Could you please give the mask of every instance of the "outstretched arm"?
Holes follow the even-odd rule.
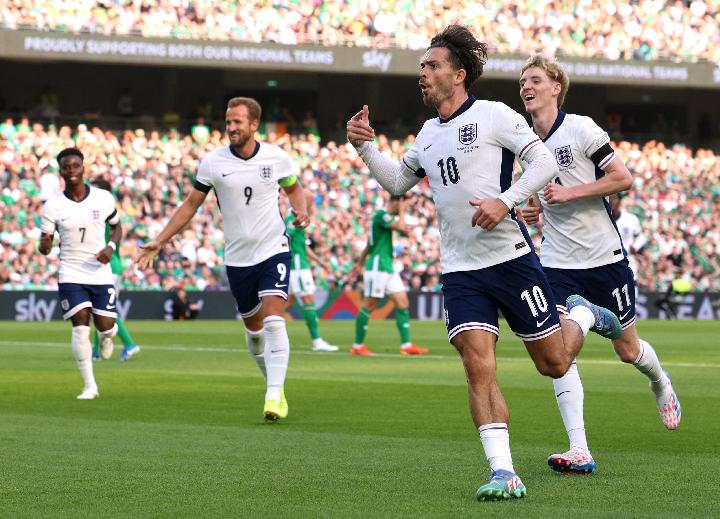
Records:
[[[369,122],[369,111],[368,106],[364,105],[362,110],[353,116],[347,123],[347,139],[356,149],[358,153],[368,167],[371,173],[382,187],[393,195],[400,195],[405,193],[417,184],[422,177],[417,176],[402,163],[396,163],[383,155],[372,143],[375,137],[375,133]]]
[[[173,214],[170,220],[163,230],[158,235],[155,239],[140,247],[142,249],[138,261],[139,266],[144,269],[149,267],[155,257],[163,246],[189,222],[195,214],[200,205],[204,202],[207,194],[197,189],[193,188],[190,194]]]

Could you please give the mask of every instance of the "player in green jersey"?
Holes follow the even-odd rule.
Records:
[[[123,351],[120,356],[120,361],[126,361],[140,352],[140,347],[136,345],[119,314],[115,321],[118,327],[118,334],[124,346]],[[93,352],[92,356],[93,360],[108,359],[111,357],[113,350],[112,338],[104,339],[101,348],[100,339],[98,334],[95,330],[93,345]],[[110,262],[111,268],[115,282],[116,293],[119,293],[119,276],[123,273],[124,267],[120,258],[117,250],[114,250]],[[111,192],[111,187],[110,183],[100,177],[92,182],[94,186]],[[106,229],[106,236],[110,230]]]
[[[409,233],[409,228],[398,216],[403,210],[403,196],[393,197],[389,201],[388,210],[379,210],[373,215],[368,243],[354,271],[364,264],[365,269],[363,277],[364,293],[363,307],[356,318],[356,336],[351,351],[352,355],[374,355],[364,344],[370,316],[382,298],[387,295],[396,306],[395,315],[397,327],[401,338],[401,353],[407,355],[419,355],[427,353],[428,349],[417,346],[410,340],[409,303],[405,287],[398,273],[394,272],[393,263],[393,230],[405,234]]]
[[[317,264],[322,264],[321,260],[307,245],[306,229],[292,225],[296,217],[290,212],[285,220],[286,233],[289,237],[291,257],[289,288],[289,295],[287,303],[287,309],[292,308],[296,296],[301,300],[304,317],[312,339],[312,350],[320,352],[333,352],[338,351],[339,347],[327,343],[319,334],[319,321],[315,304],[314,295],[316,288],[311,268],[310,259]],[[312,214],[314,206],[312,193],[308,190],[304,189],[308,214]]]

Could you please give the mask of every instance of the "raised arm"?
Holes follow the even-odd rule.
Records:
[[[167,224],[155,239],[140,247],[142,249],[138,261],[139,266],[144,269],[150,267],[153,260],[163,246],[191,220],[200,206],[204,201],[208,194],[195,188],[192,188],[190,194],[183,202],[179,208],[175,211]]]
[[[362,110],[353,116],[347,123],[347,139],[356,149],[359,155],[368,167],[373,176],[383,188],[393,195],[402,195],[416,185],[424,177],[416,175],[404,162],[397,163],[382,155],[372,142],[375,137],[375,133],[369,122],[369,111],[368,106],[364,105]]]

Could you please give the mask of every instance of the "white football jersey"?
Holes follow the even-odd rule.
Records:
[[[293,175],[291,158],[285,151],[274,145],[258,142],[254,154],[247,160],[237,155],[229,145],[210,153],[201,161],[195,183],[196,188],[205,192],[214,188],[223,217],[225,244],[225,264],[231,266],[253,266],[281,252],[289,252],[289,244],[279,206],[279,180]]]
[[[95,258],[96,254],[106,247],[106,223],[119,224],[120,218],[113,195],[109,191],[87,186],[86,197],[78,202],[70,199],[62,193],[51,198],[43,205],[41,231],[50,235],[57,231],[60,239],[60,261],[59,282],[97,285],[114,283],[110,264],[102,264]]]
[[[637,216],[627,211],[621,211],[620,215],[615,221],[621,236],[624,245],[628,254],[633,250],[639,250],[646,244],[646,238],[643,233],[641,224]]]
[[[511,212],[492,231],[485,231],[480,226],[472,227],[472,217],[476,210],[468,202],[473,199],[496,198],[511,185],[515,155],[522,156],[536,145],[542,145],[540,140],[521,115],[502,103],[471,98],[447,121],[436,118],[426,121],[411,148],[403,158],[403,164],[417,176],[427,175],[439,218],[441,239],[441,264],[443,273],[476,270],[502,263],[529,253],[532,249]]]
[[[548,204],[541,190],[539,194],[544,217],[543,239],[540,250],[541,264],[546,267],[565,269],[586,269],[614,263],[622,260],[625,256],[621,239],[613,220],[607,198],[600,197],[576,200],[560,204]],[[565,113],[561,111],[544,142],[557,161],[560,175],[554,181],[567,187],[594,182],[605,174],[603,170],[613,159],[615,155],[609,144],[609,136],[588,117]]]

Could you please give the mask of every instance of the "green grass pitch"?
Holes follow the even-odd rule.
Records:
[[[566,450],[567,443],[549,379],[538,375],[520,342],[504,326],[498,348],[498,378],[511,408],[511,442],[515,467],[528,489],[527,499],[496,503],[476,503],[473,492],[487,478],[487,463],[467,408],[464,373],[440,322],[412,322],[413,339],[432,350],[427,357],[409,358],[398,355],[398,337],[393,322],[372,321],[366,345],[383,354],[373,358],[352,357],[346,352],[353,338],[353,322],[321,322],[321,330],[328,341],[343,346],[343,353],[312,354],[304,322],[288,323],[293,348],[286,388],[291,415],[277,424],[262,423],[263,389],[262,378],[245,348],[241,322],[215,321],[180,322],[134,321],[127,325],[144,351],[126,364],[115,359],[95,364],[101,399],[87,402],[75,401],[82,382],[71,355],[69,323],[0,323],[0,517],[414,517],[718,517],[720,502],[720,322],[640,322],[640,334],[653,344],[674,381],[684,411],[680,429],[668,432],[661,424],[644,376],[615,358],[609,343],[591,335],[578,362],[585,388],[586,428],[599,471],[591,476],[564,476],[553,473],[545,464],[548,454]]]

